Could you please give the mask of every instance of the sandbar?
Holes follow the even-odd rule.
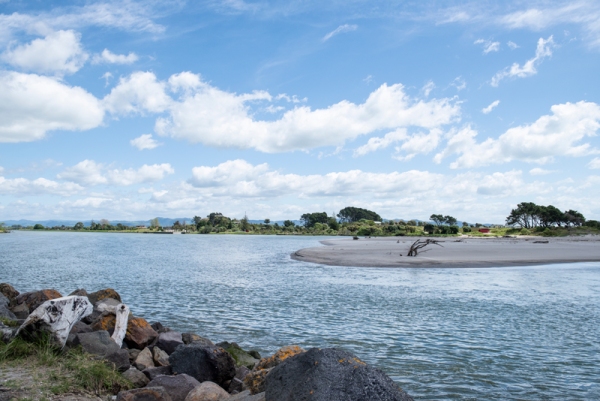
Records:
[[[484,238],[462,237],[435,238],[443,247],[432,245],[427,246],[415,257],[406,256],[411,245],[419,237],[385,237],[353,239],[349,238],[320,241],[324,246],[301,249],[291,254],[291,258],[296,260],[333,266],[378,267],[500,267],[600,261],[600,236],[591,236],[550,238],[546,237],[510,238]]]

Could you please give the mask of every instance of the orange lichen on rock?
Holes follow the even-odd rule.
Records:
[[[138,317],[131,317],[128,321],[125,339],[126,343],[131,347],[139,349],[143,349],[154,341],[158,336],[158,334],[145,319]]]
[[[268,374],[272,368],[249,372],[243,380],[244,385],[250,390],[251,394],[257,394],[265,391],[265,379]]]
[[[110,313],[104,313],[92,324],[92,330],[95,331],[104,330],[110,332],[114,331],[115,326],[116,322],[116,318],[114,314]]]
[[[120,295],[113,289],[109,288],[101,290],[88,294],[88,298],[92,304],[94,304],[101,300],[108,298],[111,298],[116,300],[120,302],[122,302]]]
[[[269,357],[261,359],[256,368],[256,370],[268,369],[278,365],[280,363],[286,359],[295,355],[305,352],[305,350],[295,344],[290,346],[285,346],[280,349],[273,355]]]

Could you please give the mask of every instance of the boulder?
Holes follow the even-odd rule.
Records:
[[[200,382],[186,374],[182,374],[174,376],[158,376],[148,383],[147,387],[155,387],[159,386],[164,388],[173,401],[184,401],[189,392],[196,387],[200,385]]]
[[[122,373],[122,376],[133,384],[134,388],[138,388],[145,387],[150,381],[146,375],[137,369],[132,367]]]
[[[93,331],[91,327],[81,321],[76,322],[71,329],[70,334],[88,333]]]
[[[88,295],[89,295],[85,289],[81,288],[82,289],[77,289],[70,293],[69,296],[73,296],[74,295],[79,296],[83,296],[88,297]]]
[[[272,368],[278,365],[285,360],[291,357],[305,352],[305,350],[295,344],[291,346],[286,346],[279,349],[276,353],[269,357],[261,359],[252,372],[246,375],[243,380],[244,386],[250,390],[252,394],[257,394],[265,391],[265,379]]]
[[[0,293],[0,317],[12,320],[16,320],[17,318],[14,314],[9,308],[8,306],[10,301],[7,297]]]
[[[109,333],[106,331],[96,331],[94,332],[76,334],[72,344],[75,346],[80,345],[85,352],[102,357],[104,359],[113,363],[119,371],[126,371],[129,367],[129,355],[127,350],[120,348],[110,337]]]
[[[247,352],[242,349],[237,343],[221,342],[216,345],[219,346],[226,350],[234,359],[237,367],[242,366],[252,369],[259,360],[255,358]]]
[[[83,321],[91,325],[98,324],[98,320],[107,315],[112,314],[114,317],[114,308],[121,304],[118,300],[110,298],[105,298],[94,303],[94,308],[93,313]],[[115,324],[113,319],[112,326],[110,326],[110,322],[104,322],[105,327],[100,329],[109,331],[106,327],[110,327],[112,331]]]
[[[204,346],[192,343],[188,345],[180,345],[173,354],[169,357],[169,361],[175,374],[185,373],[195,378],[201,382],[207,381],[211,381],[225,388],[225,382],[231,380],[235,375],[235,362],[231,356],[225,350],[220,347],[212,346]]]
[[[25,319],[36,309],[45,302],[53,299],[62,298],[62,295],[57,291],[53,289],[47,289],[43,290],[30,292],[20,294],[11,301],[10,308],[18,319]]]
[[[168,366],[169,364],[169,356],[166,352],[162,350],[157,346],[155,346],[152,350],[152,354],[154,362],[155,362],[155,366]]]
[[[149,380],[153,380],[155,378],[159,376],[165,375],[169,376],[173,374],[171,366],[160,366],[162,367],[149,368],[145,369],[142,373],[144,373]]]
[[[100,290],[89,294],[87,295],[91,303],[94,305],[99,301],[104,299],[109,298],[116,300],[120,303],[122,303],[121,297],[120,296],[114,289],[108,288],[106,289]]]
[[[133,317],[128,320],[125,343],[131,348],[143,349],[149,345],[158,337],[158,333],[152,329],[149,323],[145,319],[138,317]]]
[[[162,325],[163,324],[159,322],[155,322],[151,324],[151,326],[158,334],[166,332],[171,331],[171,329]]]
[[[212,341],[206,338],[205,338],[193,333],[183,333],[182,336],[183,343],[187,345],[188,344],[195,343],[208,346],[211,346],[215,345]]]
[[[230,395],[218,385],[214,383],[209,381],[205,381],[190,391],[184,401],[220,401],[229,399]]]
[[[169,355],[173,353],[178,346],[184,344],[181,333],[174,331],[166,331],[168,332],[163,332],[159,334],[158,338],[158,342],[156,344],[159,348],[163,350]]]
[[[9,284],[7,283],[0,283],[0,293],[6,297],[9,301],[9,302],[16,298],[20,293]]]
[[[31,313],[19,328],[16,335],[21,334],[36,337],[40,331],[50,332],[51,336],[51,340],[57,345],[61,347],[65,346],[69,334],[75,323],[92,312],[92,306],[86,297],[74,296],[69,296],[49,300],[44,302]]]
[[[142,371],[148,368],[155,367],[154,361],[152,353],[148,348],[144,348],[138,355],[134,361],[134,365],[138,370]]]
[[[126,350],[128,351],[130,361],[132,364],[140,353],[141,351],[137,349],[130,349]]]
[[[272,369],[265,379],[265,394],[267,399],[281,401],[361,401],[365,400],[374,401],[413,401],[411,397],[397,386],[392,379],[379,370],[368,365],[349,352],[340,349],[332,348],[319,349],[315,348],[287,359]]]
[[[6,325],[1,322],[0,323],[0,341],[7,343],[13,338],[14,333],[16,330],[16,328],[6,326]]]
[[[245,377],[251,372],[249,369],[244,366],[236,368],[236,375],[232,380],[228,388],[228,392],[232,394],[235,392],[240,392],[245,391],[246,387],[243,382]]]
[[[226,401],[265,401],[265,394],[264,392],[254,395],[251,394],[249,390],[246,390],[242,392],[235,395],[233,395]]]
[[[173,401],[169,395],[165,389],[161,387],[146,387],[137,389],[119,392],[116,398],[116,401]]]

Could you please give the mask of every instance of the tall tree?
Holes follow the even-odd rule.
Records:
[[[339,211],[337,217],[343,222],[355,222],[363,219],[377,221],[382,221],[382,217],[375,212],[366,209],[354,207],[347,207]]]
[[[303,223],[305,227],[309,228],[313,227],[316,223],[327,223],[328,221],[328,217],[326,213],[327,212],[318,212],[314,213],[306,213],[302,215],[300,219]]]
[[[430,216],[430,220],[432,221],[439,227],[443,225],[445,221],[445,217],[441,214],[433,214]]]

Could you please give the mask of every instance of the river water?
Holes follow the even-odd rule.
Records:
[[[297,344],[303,347],[342,347],[384,371],[418,400],[600,400],[600,263],[591,263],[483,269],[400,269],[329,267],[291,260],[289,254],[297,249],[319,245],[320,237],[204,235],[157,235],[86,233],[15,232],[0,236],[0,282],[11,282],[20,292],[53,287],[65,295],[79,287],[92,291],[108,287],[117,289],[134,314],[181,331],[193,331],[216,342],[228,340],[268,355],[283,345]]]

